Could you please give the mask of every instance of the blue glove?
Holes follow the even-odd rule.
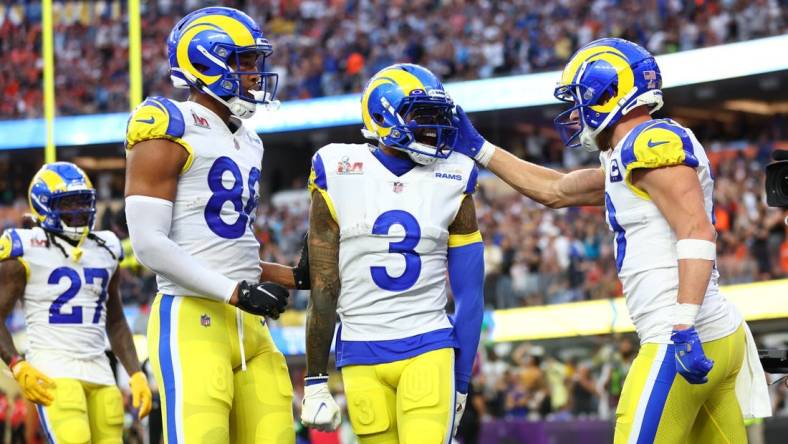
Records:
[[[454,151],[455,151],[479,161],[480,153],[485,140],[475,128],[462,108],[459,105],[455,107],[455,116],[452,118],[454,126],[458,128],[458,133],[456,141],[454,145]]]
[[[677,372],[681,374],[690,384],[702,384],[708,381],[707,375],[713,366],[714,362],[708,359],[704,353],[701,342],[694,327],[684,330],[674,330],[671,337],[675,347],[675,363]]]

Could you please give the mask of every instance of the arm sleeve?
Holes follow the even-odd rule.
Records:
[[[458,345],[455,356],[455,373],[456,389],[461,393],[467,393],[473,364],[479,343],[484,309],[483,291],[484,277],[483,245],[481,241],[481,236],[478,231],[467,235],[451,235],[449,240],[448,259],[449,281],[455,298],[454,332]]]
[[[169,238],[172,219],[172,202],[163,199],[135,195],[126,198],[126,214],[131,242],[135,255],[141,263],[156,273],[201,296],[228,303],[238,283],[206,267]]]

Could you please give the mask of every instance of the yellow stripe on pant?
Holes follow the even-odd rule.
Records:
[[[735,392],[735,382],[743,362],[746,340],[742,325],[733,334],[702,344],[707,357],[715,362],[706,384],[690,385],[675,369],[674,348],[672,344],[647,343],[642,346],[627,376],[616,413],[615,444],[650,444],[719,443],[736,444],[746,442],[746,434],[740,407]]]
[[[355,365],[344,367],[342,373],[351,424],[361,444],[437,444],[451,442],[454,413],[454,349],[445,348],[428,352],[408,359],[375,365]]]
[[[124,418],[123,403],[121,393],[117,386],[95,384],[68,378],[55,378],[54,401],[49,407],[37,406],[43,432],[48,442],[67,444],[76,443],[121,444]]]
[[[161,395],[164,435],[166,444],[217,443],[248,443],[289,444],[295,441],[292,411],[292,386],[283,355],[276,348],[262,318],[242,312],[242,318],[246,371],[241,370],[241,358],[235,308],[223,303],[191,296],[171,296],[159,294],[154,301],[148,326],[148,339],[151,362]]]

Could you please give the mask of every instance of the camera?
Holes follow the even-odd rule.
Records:
[[[777,150],[773,152],[773,159],[776,161],[766,166],[766,181],[765,186],[766,190],[767,204],[772,207],[788,208],[788,150]]]

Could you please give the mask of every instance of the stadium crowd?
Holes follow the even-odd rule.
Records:
[[[262,1],[227,0],[209,3],[240,7],[259,22],[276,47],[269,67],[280,75],[279,97],[285,99],[308,98],[360,91],[365,80],[381,68],[397,61],[424,64],[445,80],[473,79],[558,69],[578,47],[601,36],[618,36],[637,42],[654,53],[661,54],[785,33],[788,28],[788,4],[775,0],[715,0],[709,1],[663,0],[638,1],[630,0],[515,0],[506,2],[449,0],[314,0]],[[61,115],[126,111],[128,107],[128,50],[126,2],[118,0],[79,1],[54,0],[57,112]],[[0,119],[35,117],[42,116],[41,3],[11,0],[0,3],[0,57],[8,62],[0,66],[0,85],[5,98],[0,105]],[[145,95],[181,96],[173,92],[168,75],[166,38],[176,18],[207,3],[199,0],[153,0],[142,3],[142,64]]]

